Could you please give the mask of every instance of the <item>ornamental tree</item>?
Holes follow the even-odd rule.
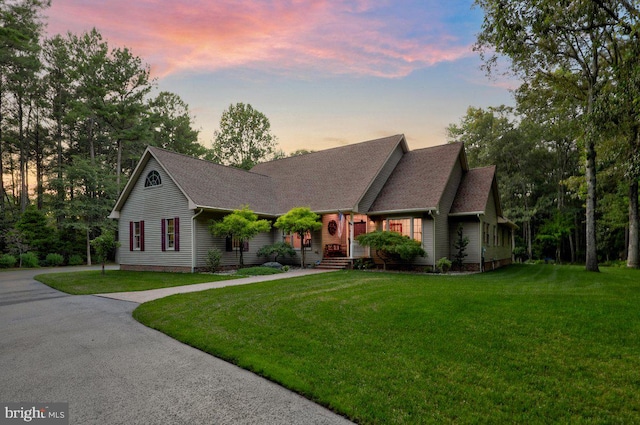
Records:
[[[91,245],[95,250],[98,260],[101,264],[101,274],[104,275],[105,273],[105,264],[109,256],[114,250],[120,246],[120,242],[115,240],[114,231],[106,230],[99,236],[91,240]]]
[[[274,226],[281,229],[286,232],[296,234],[301,238],[301,267],[304,268],[305,260],[305,254],[304,237],[306,233],[319,230],[322,226],[319,215],[313,212],[307,207],[297,207],[292,209],[284,215],[279,217],[275,222]]]
[[[244,243],[254,237],[258,234],[263,232],[267,232],[271,229],[271,225],[269,221],[263,219],[259,220],[257,215],[246,205],[239,210],[235,210],[230,214],[227,215],[221,220],[216,221],[212,220],[209,227],[210,232],[215,236],[224,237],[231,237],[236,239],[239,243],[239,267],[244,265],[243,257]]]
[[[419,241],[415,240],[396,232],[388,231],[377,231],[369,233],[361,234],[355,238],[361,246],[368,246],[376,250],[377,254],[383,262],[383,267],[386,271],[386,266],[388,262],[397,261],[403,261],[408,263],[412,262],[415,257],[420,256],[424,257],[426,254]]]

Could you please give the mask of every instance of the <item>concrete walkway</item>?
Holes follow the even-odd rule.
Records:
[[[286,272],[286,273],[262,276],[254,276],[243,278],[189,285],[174,287],[132,292],[123,292],[103,294],[95,294],[98,296],[112,299],[142,303],[176,294],[194,292],[230,286],[235,286],[267,281],[276,280],[329,272],[334,270],[312,269],[300,269]]]

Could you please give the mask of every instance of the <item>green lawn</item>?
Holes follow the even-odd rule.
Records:
[[[217,281],[230,279],[234,276],[224,276],[208,274],[171,273],[153,272],[144,272],[113,270],[107,270],[103,276],[99,270],[92,271],[61,273],[53,273],[37,275],[35,279],[53,288],[69,294],[80,295],[119,292],[137,291],[178,286]]]
[[[186,343],[269,378],[360,423],[640,423],[640,272],[617,268],[603,268],[600,274],[584,272],[582,267],[522,265],[480,275],[458,276],[437,276],[348,271],[173,296],[144,304],[135,309],[134,318]]]

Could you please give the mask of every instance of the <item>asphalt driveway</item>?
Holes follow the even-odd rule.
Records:
[[[53,270],[0,271],[0,402],[68,402],[70,424],[348,424],[347,420],[279,386],[223,361],[174,340],[135,321],[131,314],[137,303],[94,296],[73,296],[62,293],[33,280],[34,275]]]

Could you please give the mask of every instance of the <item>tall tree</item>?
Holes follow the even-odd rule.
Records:
[[[599,137],[596,106],[602,93],[602,87],[607,76],[606,64],[610,62],[611,53],[606,46],[613,37],[615,23],[606,8],[617,10],[622,2],[614,0],[578,0],[568,3],[549,0],[522,0],[506,2],[499,0],[475,0],[485,13],[484,23],[476,45],[477,49],[485,54],[491,50],[510,58],[513,70],[526,81],[537,77],[545,79],[554,89],[569,96],[578,96],[582,102],[581,138],[585,153],[585,174],[587,185],[586,214],[586,270],[598,271],[596,232],[596,148]],[[497,62],[497,55],[490,53],[486,58],[488,67],[492,67]]]
[[[187,104],[176,94],[168,92],[161,92],[157,97],[148,102],[149,112],[149,126],[152,137],[152,144],[156,146],[176,152],[192,156],[199,157],[203,156],[207,149],[198,143],[198,136],[199,132],[193,128],[194,123]]]
[[[70,132],[65,121],[71,107],[71,97],[73,89],[71,75],[71,66],[68,40],[59,35],[45,41],[43,51],[43,55],[45,62],[45,76],[44,80],[48,90],[45,97],[48,103],[49,117],[53,126],[52,132],[55,152],[53,163],[48,167],[52,173],[49,180],[50,189],[55,192],[51,208],[55,213],[58,223],[62,220],[61,214],[64,208],[65,192],[63,181],[63,175],[65,160],[65,153],[69,146],[68,140]]]
[[[215,162],[248,170],[261,161],[270,160],[276,151],[276,137],[272,134],[269,119],[262,113],[255,110],[250,104],[236,103],[223,112],[220,124],[220,130],[214,133],[213,147],[206,157]]]
[[[126,148],[129,155],[128,159],[132,160],[128,169],[132,169],[145,148],[143,141],[147,136],[146,122],[143,118],[146,109],[145,104],[145,98],[153,86],[150,77],[150,69],[148,65],[144,65],[140,57],[136,56],[127,48],[116,48],[111,51],[106,70],[108,90],[104,105],[102,117],[108,125],[109,131],[109,138],[116,143],[116,179],[118,191],[122,190],[121,176],[124,169],[123,164]]]
[[[12,95],[15,108],[15,119],[17,124],[20,176],[20,201],[21,211],[25,210],[29,202],[27,181],[29,144],[26,136],[25,119],[25,111],[28,107],[37,83],[37,74],[41,67],[40,54],[40,40],[44,25],[41,19],[42,10],[50,5],[50,1],[32,0],[0,3],[2,26],[0,33],[0,42],[3,52],[0,56],[0,77],[2,88]],[[2,124],[0,116],[0,128]]]

